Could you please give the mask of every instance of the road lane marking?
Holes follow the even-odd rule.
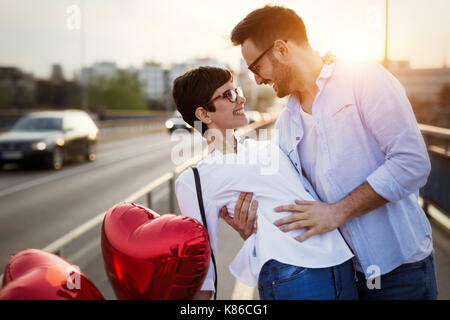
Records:
[[[125,160],[138,156],[143,155],[151,151],[155,151],[162,146],[169,145],[173,142],[170,141],[161,142],[146,148],[144,152],[140,151],[133,154],[128,154],[124,157],[114,159],[111,161],[97,165],[93,164],[94,166],[85,167],[81,168],[80,167],[74,168],[64,172],[55,173],[45,177],[19,184],[9,188],[0,191],[0,197],[1,197],[21,191],[43,184],[50,182],[73,175],[78,174],[82,174],[92,170]]]
[[[102,142],[98,141],[98,152],[104,152],[128,146],[128,145],[133,144],[139,143],[139,144],[151,142],[158,141],[166,137],[166,135],[160,134],[155,134],[151,135],[146,135],[120,140],[115,140]],[[153,141],[149,141],[150,138]]]
[[[96,250],[101,253],[101,236],[99,236],[87,244],[85,245],[80,249],[76,251],[73,255],[68,258],[67,257],[67,261],[80,267],[81,269],[85,267],[85,264],[79,263],[82,262],[77,260],[79,260],[86,257],[87,254],[95,250]]]

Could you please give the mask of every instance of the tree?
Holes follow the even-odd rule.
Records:
[[[137,75],[122,70],[112,77],[107,77],[101,76],[96,78],[87,88],[89,107],[95,109],[105,108],[110,109],[145,109],[145,105],[143,95]]]
[[[13,101],[13,99],[11,95],[7,89],[2,86],[0,86],[0,108],[4,108],[3,109],[12,107]]]

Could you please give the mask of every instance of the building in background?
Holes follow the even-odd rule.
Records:
[[[400,60],[398,61],[389,61],[388,68],[391,73],[401,82],[404,87],[412,106],[418,122],[431,125],[450,128],[450,69],[444,61],[442,68],[411,68],[410,61]]]
[[[49,79],[38,79],[35,81],[36,89],[36,102],[39,107],[44,107],[52,109],[60,109],[72,107],[72,100],[75,95],[80,94],[80,87],[77,82],[68,80],[65,79],[62,66],[58,64],[53,64]]]
[[[0,67],[0,108],[11,108],[23,110],[31,108],[36,105],[35,94],[36,89],[35,82],[33,75],[22,71],[18,68],[14,67]]]
[[[139,68],[129,67],[126,71],[137,75],[142,90],[144,94],[145,103],[149,109],[162,110],[170,111],[175,109],[172,99],[171,92],[174,79],[192,68],[204,65],[229,68],[227,64],[222,63],[217,60],[209,58],[198,58],[185,61],[187,62],[173,64],[165,67],[156,62],[146,62]],[[101,76],[108,78],[113,77],[120,70],[115,63],[109,62],[99,62],[82,70],[78,79],[80,85],[92,83],[96,78]]]
[[[167,78],[166,76],[167,86],[166,99],[167,103],[170,107],[171,110],[175,110],[175,105],[172,98],[171,93],[174,80],[179,76],[180,76],[190,69],[195,68],[201,66],[212,66],[231,69],[228,65],[215,59],[209,58],[195,58],[197,59],[192,59],[182,63],[172,64],[167,70]]]
[[[80,77],[78,80],[80,84],[88,84],[95,80],[96,78],[101,76],[108,78],[115,76],[118,71],[117,65],[113,62],[99,62],[94,64],[90,67],[84,68],[82,69]]]
[[[450,85],[450,68],[444,64],[444,66],[440,68],[426,68],[416,69],[411,68],[409,61],[389,61],[389,69],[404,86],[409,98],[414,99],[418,99],[431,104],[435,105],[440,103],[440,94],[445,85]]]
[[[179,76],[183,74],[190,69],[195,68],[201,66],[212,66],[226,68],[230,69],[228,65],[219,61],[215,59],[209,58],[199,58],[195,59],[192,59],[185,62],[171,65],[168,71],[168,79],[170,90],[171,92],[172,85],[174,80]]]
[[[145,97],[146,103],[149,108],[158,109],[167,109],[166,98],[167,90],[167,71],[159,63],[151,62],[146,62],[138,71],[139,80]]]

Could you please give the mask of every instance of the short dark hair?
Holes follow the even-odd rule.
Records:
[[[194,127],[194,121],[201,121],[195,116],[195,112],[198,107],[203,107],[207,110],[212,112],[216,111],[214,106],[211,102],[208,106],[207,103],[211,100],[215,90],[234,78],[230,70],[222,68],[209,66],[201,66],[190,70],[175,79],[173,83],[172,95],[178,111],[180,112],[185,122]],[[202,122],[202,134],[207,130],[207,126]]]
[[[308,43],[305,26],[302,19],[291,9],[280,6],[275,6],[267,5],[262,8],[257,9],[248,14],[246,17],[235,26],[231,33],[231,41],[234,46],[242,45],[248,39],[252,40],[258,48],[263,49],[270,46],[276,40],[291,40],[299,44]]]

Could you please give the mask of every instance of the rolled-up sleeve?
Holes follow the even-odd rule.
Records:
[[[378,63],[366,63],[358,73],[356,87],[358,91],[356,95],[362,119],[369,130],[372,134],[385,156],[385,162],[367,177],[367,181],[378,194],[389,201],[397,201],[415,192],[425,185],[431,168],[430,162],[425,144],[409,101],[402,84]]]

